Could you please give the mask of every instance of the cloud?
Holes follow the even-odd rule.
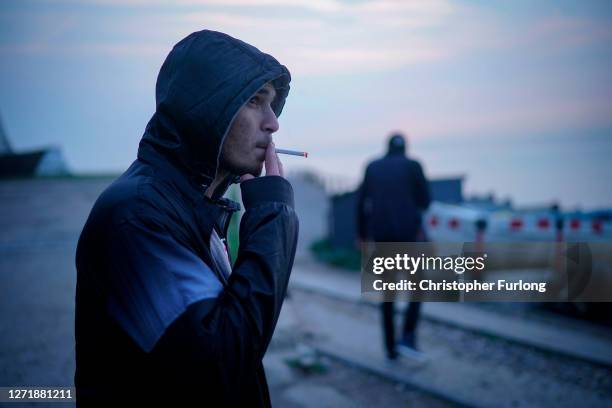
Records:
[[[498,50],[525,47],[540,47],[545,52],[612,40],[612,24],[583,17],[556,15],[518,20],[489,8],[447,0],[389,0],[354,2],[330,0],[262,0],[255,3],[247,0],[95,0],[88,2],[76,0],[40,0],[41,4],[85,4],[76,11],[46,9],[47,18],[30,13],[15,21],[38,19],[43,20],[29,25],[38,34],[28,39],[14,38],[12,42],[3,41],[0,53],[85,53],[99,52],[105,55],[155,55],[162,50],[167,50],[180,38],[191,32],[204,28],[216,29],[247,40],[270,52],[288,58],[287,63],[300,75],[334,74],[350,68],[354,72],[371,72],[452,58],[477,51]],[[65,18],[71,18],[70,35],[57,36],[57,27],[63,27]],[[95,5],[116,11],[95,15],[104,25],[91,19],[97,10]],[[120,9],[141,8],[143,12],[121,14]],[[142,27],[155,27],[155,30],[142,30]],[[114,38],[105,40],[109,34],[114,33]]]
[[[278,56],[299,75],[337,74],[350,70],[354,72],[379,71],[444,58],[448,54],[438,41],[420,31],[441,25],[452,13],[454,9],[447,0],[419,1],[388,1],[352,3],[333,1],[299,1],[295,2],[268,0],[257,3],[261,13],[251,13],[252,2],[239,0],[215,1],[180,1],[176,3],[161,0],[150,3],[138,0],[119,1],[109,0],[96,0],[97,4],[115,7],[162,5],[164,9],[149,10],[145,13],[127,13],[123,16],[101,14],[97,17],[105,23],[94,22],[87,24],[91,18],[83,13],[94,13],[95,9],[71,11],[67,13],[74,20],[81,21],[81,27],[72,26],[70,36],[53,34],[57,18],[67,18],[52,10],[35,26],[49,29],[27,40],[17,39],[13,42],[0,45],[0,52],[25,54],[72,53],[87,55],[98,52],[104,55],[155,55],[162,50],[167,50],[180,38],[194,31],[204,28],[216,29],[253,43],[266,51]],[[315,12],[303,15],[295,12],[294,8],[307,8]],[[195,9],[185,9],[181,6],[202,6]],[[113,34],[113,38],[103,41],[109,32]],[[142,27],[155,27],[155,30],[142,30]],[[268,15],[260,10],[269,10]]]
[[[555,15],[544,19],[533,25],[523,37],[523,44],[532,44],[535,42],[559,49],[575,48],[595,43],[610,43],[612,40],[612,25],[609,21],[579,17]]]
[[[359,13],[390,14],[400,12],[419,15],[443,12],[447,11],[451,3],[446,0],[373,0],[362,2],[341,1],[333,0],[205,0],[75,0],[38,0],[42,3],[59,4],[95,4],[100,5],[147,8],[157,6],[163,6],[171,8],[184,7],[208,7],[221,6],[225,8],[247,7],[268,8],[286,7],[307,9],[323,13],[341,13],[354,12]]]
[[[445,57],[444,52],[425,46],[413,46],[409,52],[402,52],[396,49],[347,48],[337,49],[329,49],[306,47],[280,54],[285,55],[289,65],[294,67],[297,72],[303,75],[329,75],[365,72],[383,71],[417,63],[441,59]]]
[[[388,120],[403,129],[408,129],[418,138],[424,138],[433,137],[437,138],[452,137],[459,135],[488,135],[493,138],[506,134],[533,134],[559,131],[570,129],[580,130],[605,126],[610,126],[612,96],[557,99],[546,95],[538,95],[533,99],[522,104],[516,104],[489,106],[470,107],[466,108],[458,107],[454,110],[448,109],[419,111],[396,111]],[[361,142],[368,142],[366,138]]]
[[[172,1],[158,0],[150,2],[142,0],[94,0],[93,4],[113,9],[113,13],[97,13],[94,5],[74,0],[41,0],[47,3],[88,4],[70,11],[49,9],[38,15],[29,14],[13,20],[29,21],[34,33],[4,41],[0,46],[2,54],[64,54],[91,55],[97,52],[106,56],[162,56],[178,40],[191,32],[206,28],[223,31],[252,43],[278,57],[299,76],[328,75],[349,72],[379,72],[417,64],[448,60],[478,51],[497,50],[539,45],[556,47],[577,46],[593,40],[610,37],[610,27],[588,21],[558,16],[525,24],[517,30],[517,24],[490,10],[447,0],[435,0],[342,2],[333,0],[299,1],[266,0],[255,3],[244,0]],[[139,7],[145,12],[120,14],[120,9]],[[142,27],[156,27],[143,31]],[[311,11],[302,14],[299,9]]]

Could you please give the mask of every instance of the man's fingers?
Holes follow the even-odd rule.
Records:
[[[280,170],[280,161],[275,151],[275,146],[272,141],[268,146],[266,151],[265,162],[266,175],[281,175]]]
[[[283,165],[278,156],[279,155],[275,153],[277,157],[277,161],[279,168],[279,175],[282,177],[284,177],[284,169]]]
[[[282,164],[275,150],[275,146],[272,141],[267,147],[265,155],[265,165],[266,175],[275,175],[283,177],[284,176],[284,172]],[[240,183],[251,179],[255,177],[251,174],[245,174],[240,177]]]

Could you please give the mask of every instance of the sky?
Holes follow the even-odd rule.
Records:
[[[208,0],[149,1],[139,0],[9,0],[0,2],[0,116],[14,150],[25,150],[52,145],[61,147],[69,167],[75,172],[121,172],[135,159],[138,142],[155,107],[154,84],[164,58],[175,43],[190,33],[204,28],[222,31],[250,43],[273,55],[292,71],[292,88],[275,137],[277,146],[308,151],[309,159],[284,157],[286,170],[313,169],[350,187],[357,184],[368,161],[382,154],[389,134],[398,130],[408,135],[410,154],[421,160],[429,178],[464,175],[466,195],[492,193],[521,205],[538,205],[559,201],[566,209],[612,207],[612,53],[612,1],[472,1],[450,0],[363,1],[311,0]]]

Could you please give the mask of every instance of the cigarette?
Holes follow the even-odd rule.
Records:
[[[308,157],[308,153],[306,152],[296,151],[292,150],[275,148],[275,151],[276,153],[285,154],[297,156],[301,156],[306,158]]]

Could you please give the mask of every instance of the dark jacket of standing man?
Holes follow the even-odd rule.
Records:
[[[174,46],[160,70],[156,87],[156,111],[148,124],[138,150],[138,158],[97,200],[82,232],[77,249],[76,332],[76,366],[75,381],[78,405],[118,405],[128,401],[155,404],[165,401],[178,406],[187,401],[200,406],[270,406],[262,359],[271,339],[285,295],[296,248],[298,228],[291,185],[282,176],[282,167],[275,153],[271,136],[278,128],[277,116],[281,113],[289,89],[290,73],[274,58],[245,43],[224,34],[205,30],[193,33]],[[233,268],[228,258],[225,239],[231,215],[240,205],[222,197],[226,188],[241,176],[242,199],[245,208],[240,227],[240,247]],[[254,177],[260,175],[265,162],[266,177]]]
[[[422,212],[426,210],[430,203],[430,197],[429,188],[420,164],[416,161],[406,157],[405,148],[405,139],[400,135],[394,135],[389,140],[388,153],[383,157],[372,162],[367,166],[363,182],[358,192],[357,205],[358,220],[357,221],[359,239],[380,242],[414,242],[421,228]]]

